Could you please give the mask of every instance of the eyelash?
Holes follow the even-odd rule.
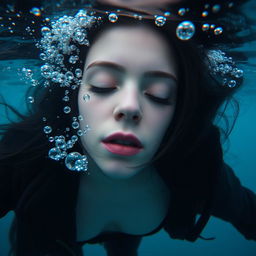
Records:
[[[90,91],[97,93],[100,93],[105,94],[113,92],[116,88],[103,88],[90,85]],[[169,105],[171,104],[169,100],[170,99],[164,99],[157,97],[154,96],[146,93],[145,95],[150,99],[156,103],[164,105]]]

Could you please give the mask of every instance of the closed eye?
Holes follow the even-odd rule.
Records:
[[[109,93],[116,89],[115,87],[101,87],[90,85],[90,89],[89,90],[96,93]]]
[[[169,98],[165,98],[167,99],[163,98],[157,97],[147,93],[144,94],[148,97],[148,98],[154,102],[165,105],[171,105],[171,102]]]

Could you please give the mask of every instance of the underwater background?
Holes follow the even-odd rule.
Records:
[[[235,96],[240,105],[240,112],[237,120],[228,142],[223,145],[225,162],[231,166],[243,185],[248,188],[256,192],[256,42],[252,42],[243,46],[243,50],[250,52],[248,63],[243,64],[245,79],[243,87]],[[157,255],[164,256],[174,255],[185,256],[191,255],[202,256],[220,256],[224,255],[241,256],[256,256],[256,242],[247,240],[230,224],[219,219],[211,217],[206,227],[201,234],[205,237],[215,237],[216,239],[212,241],[206,241],[199,239],[194,243],[178,240],[171,239],[166,232],[162,230],[156,234],[144,237],[140,246],[138,253],[139,256],[153,256]],[[36,75],[36,70],[40,68],[40,63],[36,59],[30,58],[30,48],[24,47],[18,58],[12,50],[11,44],[21,45],[22,41],[20,37],[14,38],[10,33],[10,37],[0,38],[0,77],[1,81],[0,86],[0,95],[4,96],[7,102],[21,111],[26,111],[24,102],[29,100],[25,98],[25,91],[30,85],[22,73],[22,68],[31,68]],[[8,236],[10,226],[14,213],[10,211],[4,218],[0,219],[0,256],[7,256],[10,246]],[[98,245],[85,245],[83,248],[85,255],[94,256],[107,256],[102,246]],[[245,12],[252,16],[256,14],[256,1],[253,0],[245,6]],[[0,123],[7,122],[5,109],[0,106]],[[227,109],[227,116],[232,116],[232,106]],[[0,27],[0,32],[5,28]],[[223,124],[217,123],[221,126]]]

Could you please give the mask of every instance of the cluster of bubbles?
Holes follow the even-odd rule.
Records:
[[[223,51],[219,50],[209,50],[207,53],[208,60],[211,73],[213,75],[222,77],[222,85],[232,88],[236,87],[238,84],[238,79],[241,79],[243,76],[243,70],[238,68],[235,64],[232,58],[227,56],[226,55]]]
[[[44,86],[49,88],[50,84],[59,84],[60,87],[66,87],[65,94],[62,99],[66,103],[63,108],[64,114],[70,114],[72,110],[68,103],[70,101],[69,92],[70,88],[74,90],[81,84],[82,74],[82,69],[73,67],[79,60],[79,46],[89,46],[89,42],[87,38],[87,30],[97,21],[96,17],[89,15],[85,10],[81,10],[74,16],[63,16],[56,20],[51,22],[51,26],[45,26],[41,28],[42,38],[36,46],[41,50],[40,59],[45,63],[40,67],[41,75],[44,79]],[[49,141],[55,145],[49,150],[48,154],[49,158],[57,161],[64,160],[66,166],[69,170],[76,171],[87,171],[87,157],[77,152],[68,153],[67,151],[73,148],[79,137],[87,133],[90,129],[87,124],[83,130],[80,126],[80,121],[84,120],[82,116],[72,118],[71,127],[67,127],[66,130],[67,135],[51,136],[53,132],[53,128],[49,125],[44,126],[43,130]],[[89,95],[84,95],[84,100],[89,102]],[[40,10],[33,9],[32,11],[35,16]],[[68,133],[73,128],[73,136],[69,137]]]
[[[89,16],[85,10],[81,10],[74,16],[64,16],[55,21],[51,22],[51,27],[44,26],[41,30],[42,38],[36,46],[41,49],[40,58],[44,61],[44,65],[41,66],[41,75],[47,80],[44,86],[48,86],[49,82],[58,83],[62,87],[70,87],[75,90],[81,83],[82,71],[81,69],[72,70],[68,70],[65,64],[65,61],[73,65],[79,61],[79,48],[77,45],[89,46],[89,42],[87,38],[87,29],[91,27],[97,20],[94,16]],[[67,60],[65,60],[65,56],[69,56]]]
[[[48,136],[48,138],[49,142],[54,143],[54,147],[51,148],[48,153],[49,158],[54,159],[52,160],[59,161],[65,159],[65,164],[68,169],[74,171],[87,171],[87,167],[88,163],[87,158],[85,155],[81,155],[80,153],[76,152],[67,153],[67,150],[72,149],[75,144],[78,140],[78,136],[82,136],[84,134],[88,131],[89,131],[89,127],[87,124],[84,130],[85,131],[79,130],[81,133],[77,135],[73,135],[71,138],[66,140],[65,136],[62,135],[58,136],[50,136],[53,130],[51,126],[47,125],[43,128],[44,133]],[[73,118],[72,126],[74,130],[79,128],[79,124],[78,120],[83,120],[82,116],[78,116],[78,118],[74,117]],[[66,130],[70,131],[70,128],[66,128]],[[43,121],[46,121],[45,117]]]

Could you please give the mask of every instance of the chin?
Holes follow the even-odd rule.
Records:
[[[136,170],[132,168],[126,168],[123,167],[119,168],[110,168],[106,169],[106,168],[101,169],[104,175],[114,179],[126,179],[130,178],[134,176],[138,173],[139,173],[139,170]]]

